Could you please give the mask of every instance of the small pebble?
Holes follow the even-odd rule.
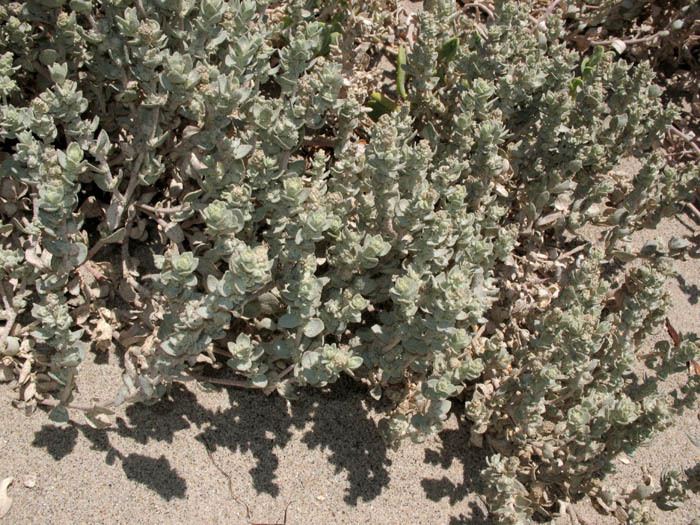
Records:
[[[36,485],[36,480],[37,479],[32,476],[25,478],[23,482],[24,486],[28,488],[34,488]]]

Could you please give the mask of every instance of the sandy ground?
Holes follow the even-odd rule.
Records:
[[[376,427],[377,416],[360,387],[348,380],[327,392],[312,391],[289,407],[283,399],[232,389],[206,390],[198,385],[177,386],[171,398],[153,406],[131,406],[119,415],[116,428],[106,431],[92,430],[76,412],[74,425],[62,429],[50,425],[44,410],[28,418],[9,404],[13,394],[9,385],[0,385],[0,479],[13,475],[15,482],[8,491],[15,501],[3,523],[180,523],[281,524],[287,507],[287,524],[363,523],[380,524],[488,524],[483,503],[476,496],[478,471],[485,465],[482,452],[468,448],[458,415],[452,415],[444,432],[423,444],[405,444],[399,451],[386,450]],[[688,468],[700,459],[700,450],[692,445],[687,434],[700,436],[697,410],[680,416],[676,424],[630,458],[618,459],[618,471],[609,478],[610,484],[622,488],[640,480],[644,468],[657,479],[665,467]],[[668,317],[681,332],[700,331],[700,269],[697,258],[677,262],[681,276],[667,284],[674,302]],[[88,403],[91,398],[109,399],[121,373],[117,355],[92,355],[79,376],[80,395],[75,402]],[[700,513],[700,497],[694,496],[675,512],[658,512],[658,523],[686,525]],[[668,239],[673,235],[688,235],[688,229],[672,218],[644,237]],[[599,515],[585,499],[577,505],[579,515],[588,525],[616,523],[616,519]],[[32,489],[24,484],[36,480]],[[675,377],[676,385],[685,378]]]
[[[93,431],[76,416],[77,424],[61,430],[48,424],[47,414],[40,412],[28,418],[9,405],[10,388],[1,387],[0,477],[15,476],[15,483],[9,490],[15,502],[5,520],[9,523],[281,523],[288,504],[287,524],[316,523],[356,523],[395,524],[410,518],[412,523],[460,523],[459,516],[472,516],[470,523],[483,522],[484,507],[472,496],[472,476],[478,472],[483,458],[479,453],[468,449],[454,417],[442,437],[421,445],[407,445],[395,453],[385,448],[377,431],[376,416],[364,405],[362,391],[348,382],[328,393],[312,392],[289,410],[284,400],[239,390],[206,391],[194,386],[176,388],[171,399],[152,407],[134,406],[121,415],[116,430]],[[89,387],[117,380],[119,373],[114,358],[107,364],[88,363],[81,372],[82,400],[90,397]],[[28,489],[23,482],[35,478],[36,486]],[[250,507],[251,519],[246,517],[246,505]],[[231,475],[231,493],[226,477]]]

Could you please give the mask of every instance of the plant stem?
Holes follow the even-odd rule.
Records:
[[[671,125],[669,128],[669,132],[685,140],[692,148],[696,154],[700,154],[700,147],[695,143],[693,139],[685,134],[675,126]]]
[[[68,409],[77,410],[83,412],[87,412],[92,410],[95,408],[106,408],[112,405],[110,402],[104,405],[94,404],[96,405],[66,404],[62,403],[58,400],[52,399],[43,399],[38,401],[38,404],[45,406],[54,408],[60,405],[64,406]]]
[[[653,34],[642,37],[627,39],[612,39],[597,41],[591,41],[589,42],[591,46],[600,45],[610,45],[615,42],[621,42],[625,44],[634,44],[647,42],[655,39],[661,36],[658,32]]]
[[[277,387],[283,378],[287,376],[294,368],[296,364],[291,364],[281,372],[274,384],[269,385],[263,389],[264,395],[270,395]]]
[[[155,207],[145,204],[139,203],[135,203],[134,206],[139,209],[148,212],[155,214],[173,214],[178,213],[186,209],[184,205],[180,205],[171,207]]]
[[[248,382],[239,380],[222,378],[215,378],[192,373],[188,373],[189,376],[197,381],[204,382],[226,386],[231,386],[239,388],[256,389],[261,389],[263,388],[252,385]]]
[[[474,8],[482,10],[491,20],[495,19],[495,16],[493,12],[490,8],[483,4],[478,2],[470,2],[466,3],[462,6],[462,10],[466,10],[468,8]]]

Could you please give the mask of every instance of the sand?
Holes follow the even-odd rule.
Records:
[[[395,452],[386,449],[377,430],[375,414],[362,402],[366,395],[347,381],[330,392],[311,392],[289,409],[283,399],[237,390],[205,391],[195,386],[177,387],[170,399],[151,407],[131,406],[121,415],[116,429],[96,432],[76,417],[77,423],[63,429],[51,426],[44,411],[27,417],[9,405],[10,389],[3,385],[0,406],[1,477],[14,476],[15,482],[9,491],[15,501],[4,521],[11,523],[281,523],[287,506],[287,523],[401,523],[410,515],[412,523],[459,523],[459,516],[483,516],[483,506],[473,497],[471,476],[478,472],[483,456],[468,449],[454,417],[442,437],[421,445],[408,444]],[[81,397],[85,399],[87,386],[117,370],[113,363],[97,365],[92,361],[81,371],[80,384],[85,384]],[[23,482],[35,478],[36,486],[28,489]],[[251,520],[246,517],[246,505],[250,508]],[[226,477],[231,476],[231,493]]]

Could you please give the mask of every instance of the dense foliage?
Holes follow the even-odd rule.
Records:
[[[22,405],[53,404],[52,419],[67,422],[77,373],[88,350],[124,352],[124,380],[112,403],[86,411],[89,423],[102,427],[115,404],[157,401],[173,381],[205,379],[224,364],[238,377],[227,382],[293,398],[303,386],[324,387],[347,373],[366,383],[370,394],[393,404],[382,427],[391,444],[437,431],[453,405],[465,402],[472,433],[463,439],[493,452],[483,473],[493,514],[504,523],[520,523],[558,511],[557,503],[586,493],[617,452],[632,449],[668,423],[672,412],[693,401],[697,375],[672,403],[657,392],[659,381],[700,355],[692,339],[656,349],[652,374],[641,380],[636,352],[643,339],[663,322],[668,257],[684,253],[686,241],[651,242],[638,253],[629,248],[629,235],[673,213],[698,182],[698,166],[668,165],[656,147],[677,111],[663,102],[649,65],[631,66],[599,46],[583,57],[566,46],[561,23],[553,17],[535,24],[518,4],[500,3],[484,23],[464,15],[453,1],[426,1],[413,32],[395,31],[391,2],[274,2],[243,0],[30,0],[0,5],[0,236],[0,272],[5,324],[2,329],[0,379],[15,380]],[[633,176],[617,170],[631,156],[640,167]],[[389,55],[397,70],[381,66],[380,55]],[[667,491],[672,502],[676,493],[670,476]]]

